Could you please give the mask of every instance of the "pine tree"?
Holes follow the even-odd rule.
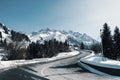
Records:
[[[111,58],[113,50],[113,43],[110,29],[108,25],[107,24],[106,22],[103,26],[103,31],[101,35],[102,40],[103,52],[104,57]]]
[[[101,44],[100,43],[96,43],[96,44],[91,45],[90,50],[92,50],[96,53],[101,53],[102,52],[101,48]]]
[[[113,35],[114,43],[114,52],[113,56],[114,58],[112,59],[119,59],[120,57],[120,32],[118,27],[116,27],[114,31],[114,37]]]
[[[6,34],[8,34],[8,30],[6,26],[3,26],[3,28]]]
[[[69,50],[69,46],[66,40],[63,44],[63,42],[58,42],[57,40],[53,39],[54,40],[45,41],[44,44],[40,44],[37,40],[36,44],[35,42],[33,42],[30,44],[29,45],[27,49],[29,53],[30,57],[31,58],[35,58],[48,57],[56,56],[58,53],[63,52],[68,52]]]
[[[2,33],[0,31],[0,38],[2,38]]]
[[[33,41],[31,44],[30,43],[27,49],[30,54],[30,58],[34,58],[36,53],[35,47],[36,49],[35,44]]]
[[[17,32],[13,30],[11,32],[12,37],[11,35],[11,39],[14,41],[22,41],[23,40],[30,41],[27,35],[26,35],[22,33]]]
[[[80,46],[80,47],[82,50],[85,49],[85,46],[83,42],[82,42]]]

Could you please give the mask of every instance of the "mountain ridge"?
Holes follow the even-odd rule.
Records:
[[[93,44],[98,43],[98,41],[89,36],[85,33],[81,34],[80,32],[69,31],[61,30],[57,30],[46,28],[47,29],[42,29],[37,32],[33,32],[27,36],[31,39],[30,40],[34,42],[39,41],[41,43],[42,43],[46,40],[49,41],[47,40],[56,39],[58,41],[65,42],[66,41],[71,45],[80,45],[83,41],[84,44],[89,46]]]
[[[80,32],[68,31],[62,30],[48,29],[50,28],[42,29],[38,30],[40,31],[35,32],[31,32],[29,35],[18,32],[17,32],[6,27],[4,24],[0,23],[0,34],[1,38],[0,38],[3,42],[5,39],[9,42],[16,41],[22,41],[24,40],[34,42],[39,41],[40,43],[44,43],[44,41],[47,41],[52,39],[56,39],[58,41],[63,42],[67,41],[70,45],[75,45],[79,46],[82,42],[86,45],[89,46],[93,44],[98,43],[98,41],[94,39],[85,33],[81,34]]]
[[[4,24],[0,23],[0,40],[3,41],[5,40],[9,43],[16,41],[20,42],[21,41],[26,40],[24,41],[29,41],[28,36],[25,34],[12,30],[6,27]]]

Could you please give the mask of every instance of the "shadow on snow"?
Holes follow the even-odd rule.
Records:
[[[38,72],[34,70],[27,66],[25,66],[21,68],[16,68],[4,71],[0,73],[0,80],[50,80],[46,78],[44,78],[42,77],[34,74],[32,72],[34,72]],[[31,72],[29,72],[29,71],[33,71]],[[28,71],[26,70],[30,70]]]

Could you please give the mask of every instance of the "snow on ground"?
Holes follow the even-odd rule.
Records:
[[[56,56],[49,59],[49,60],[53,60],[63,58],[73,56],[79,54],[79,51],[74,51],[72,52],[64,52],[60,53]]]
[[[89,62],[89,63],[101,66],[115,68],[120,69],[120,61],[113,60],[103,57],[101,53],[95,55],[94,53],[93,53],[89,55],[84,58],[81,59],[81,61]]]
[[[91,72],[96,73],[96,74],[104,75],[104,76],[110,76],[109,74],[106,74],[107,73],[102,72],[95,69],[83,63],[82,62],[84,62],[92,65],[100,66],[100,67],[113,68],[113,69],[120,69],[120,61],[113,60],[103,57],[103,55],[100,52],[99,54],[94,54],[94,53],[91,54],[85,57],[80,59],[80,62],[79,63],[82,66]],[[111,76],[111,77],[114,77],[114,76]],[[82,61],[82,62],[81,61]]]
[[[15,65],[14,61],[0,61],[0,67],[1,71],[3,69],[12,68],[10,67],[15,67]]]
[[[63,56],[67,57],[65,56],[71,56],[79,54],[79,52],[78,51],[75,51],[71,52],[66,52],[60,53],[55,57],[65,57]]]
[[[68,52],[60,53],[56,56],[51,58],[40,58],[29,60],[18,60],[4,61],[0,61],[0,69],[5,69],[15,67],[29,64],[38,63],[42,63],[52,61],[63,58],[76,55],[80,53],[78,51],[74,51],[72,52]]]

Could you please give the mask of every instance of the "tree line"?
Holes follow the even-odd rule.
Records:
[[[39,41],[35,42],[31,42],[26,48],[22,46],[26,43],[22,42],[24,41],[20,42],[16,41],[8,44],[4,41],[0,43],[2,43],[2,46],[4,46],[5,51],[8,55],[7,54],[7,59],[10,60],[25,59],[41,58],[52,57],[57,55],[58,53],[63,52],[67,52],[71,51],[69,49],[69,45],[66,41],[64,42],[60,42],[54,39],[53,40],[45,41],[44,44],[40,44]]]
[[[14,30],[9,31],[7,27],[0,23],[0,27],[3,28],[3,29],[6,34],[11,33],[11,36],[10,37],[12,41],[8,41],[7,39],[1,39],[3,38],[2,33],[1,31],[0,34],[0,48],[3,48],[4,50],[4,52],[2,53],[8,54],[6,56],[8,60],[24,59],[42,58],[46,57],[50,57],[55,56],[59,53],[62,52],[66,52],[70,51],[69,48],[69,43],[68,45],[67,41],[63,42],[60,42],[55,39],[50,40],[48,41],[44,41],[44,44],[40,44],[39,41],[35,42],[30,42],[30,40],[28,36],[22,33],[14,31]],[[28,43],[30,43],[27,47],[26,45],[26,41],[28,45]]]
[[[103,30],[101,30],[101,35],[102,49],[104,57],[106,57],[110,59],[119,60],[120,60],[120,32],[118,27],[115,28],[114,33],[115,34],[111,35],[111,31],[110,28],[106,22],[103,26]]]
[[[55,56],[59,53],[62,52],[66,52],[70,51],[69,48],[69,43],[68,45],[67,41],[63,42],[60,42],[55,39],[52,40],[46,41],[45,40],[44,44],[40,44],[37,40],[36,44],[35,42],[33,42],[30,44],[29,45],[27,49],[30,55],[30,58],[40,58],[51,57]]]
[[[13,30],[11,30],[11,36],[12,34],[11,39],[14,41],[22,41],[23,39],[27,41],[31,41],[30,40],[27,35],[23,34],[24,33],[17,32]]]

